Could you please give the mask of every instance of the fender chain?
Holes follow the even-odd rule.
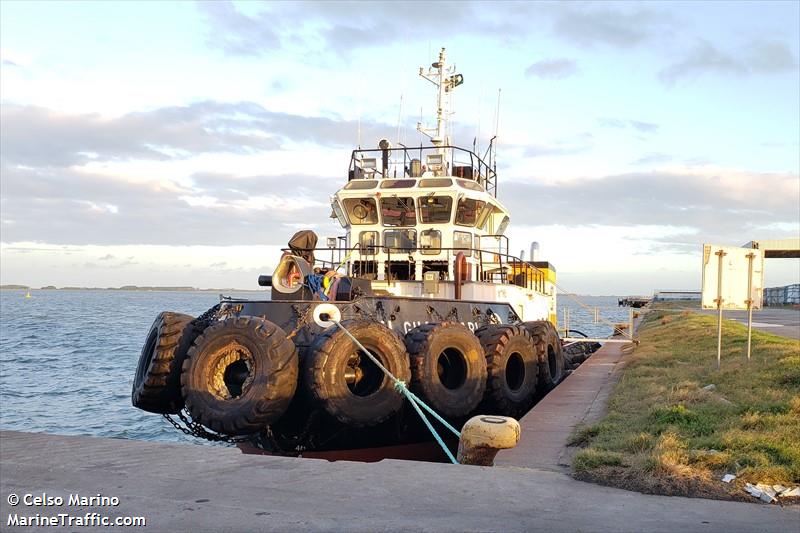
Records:
[[[163,417],[173,426],[184,434],[204,439],[213,442],[224,442],[232,444],[249,441],[257,435],[233,436],[224,435],[209,431],[200,424],[190,419],[183,410],[178,413],[178,416],[184,425],[182,425],[168,414],[163,414]]]

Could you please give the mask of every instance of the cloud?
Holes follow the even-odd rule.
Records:
[[[622,9],[607,7],[600,8],[579,6],[568,3],[557,5],[553,27],[553,32],[561,38],[582,46],[606,45],[621,48],[627,48],[642,44],[655,35],[661,34],[672,23],[671,19],[666,13],[648,8]]]
[[[585,152],[591,149],[591,145],[587,143],[583,144],[555,143],[556,144],[544,145],[531,144],[525,147],[522,153],[523,157],[541,157],[550,156],[573,155],[579,153]]]
[[[530,65],[525,71],[526,76],[535,76],[544,79],[563,79],[573,75],[578,72],[577,63],[573,60],[563,58],[559,59],[541,60]]]
[[[39,107],[5,104],[0,109],[0,120],[2,124],[2,159],[7,164],[68,166],[92,161],[141,159],[162,160],[185,157],[196,153],[219,152],[245,153],[277,149],[281,141],[259,124],[254,124],[251,117],[253,113],[264,113],[263,109],[248,103],[228,104],[202,102],[196,104],[163,108],[151,111],[130,113],[119,117],[108,118],[97,114],[70,114]]]
[[[323,53],[330,52],[339,55],[361,48],[387,45],[402,39],[409,40],[427,39],[433,34],[456,35],[497,27],[476,2],[458,2],[444,1],[427,3],[423,9],[416,3],[372,3],[367,9],[362,2],[300,2],[263,4],[258,12],[244,14],[231,2],[197,2],[208,24],[207,41],[209,45],[231,55],[258,56],[273,53],[279,50],[294,49]]]
[[[261,56],[287,50],[305,53],[307,59],[314,59],[317,54],[343,56],[359,49],[390,45],[399,41],[424,43],[432,35],[445,35],[452,39],[463,34],[508,41],[543,33],[549,28],[552,33],[563,40],[582,46],[606,45],[621,48],[636,46],[668,31],[674,22],[667,12],[648,8],[608,7],[564,3],[522,2],[493,2],[489,11],[486,3],[473,1],[447,1],[427,2],[422,10],[418,2],[382,2],[370,4],[367,10],[362,2],[301,2],[260,4],[256,9],[239,10],[231,1],[197,2],[198,8],[207,22],[207,44],[230,55],[245,56]],[[537,20],[539,24],[531,25],[530,20]]]
[[[796,71],[798,67],[798,61],[789,47],[784,43],[776,41],[754,41],[747,44],[735,54],[718,49],[715,45],[701,38],[688,52],[683,59],[663,69],[659,74],[660,79],[667,84],[672,84],[683,78],[691,78],[708,73],[714,73],[734,75],[746,75],[754,73],[772,74]]]
[[[132,182],[78,169],[24,168],[6,166],[2,168],[3,182],[2,216],[15,222],[3,227],[3,240],[7,242],[42,241],[50,243],[83,245],[154,244],[183,245],[284,244],[292,232],[293,225],[298,223],[330,233],[341,233],[341,228],[330,219],[329,194],[343,183],[341,179],[298,175],[269,176],[195,175],[193,185],[180,185],[170,181]],[[208,197],[211,201],[194,205],[191,198]],[[116,210],[95,208],[114,204]]]
[[[655,153],[649,153],[644,156],[639,158],[632,163],[635,165],[643,165],[664,163],[672,161],[674,157],[667,154],[654,152]]]
[[[658,124],[634,120],[626,120],[615,118],[603,117],[605,118],[599,118],[597,121],[600,126],[608,128],[625,129],[631,128],[642,134],[648,134],[657,132],[659,128]]]
[[[555,183],[508,181],[500,186],[500,200],[512,211],[512,224],[535,225],[547,220],[547,224],[624,226],[651,225],[688,227],[697,233],[687,234],[687,242],[695,243],[714,238],[722,242],[744,242],[754,235],[755,227],[778,223],[790,223],[797,227],[797,199],[800,194],[800,180],[796,174],[754,173],[709,169],[641,172]],[[779,237],[792,233],[775,230],[770,234]],[[531,200],[535,198],[535,209],[531,209]],[[764,195],[763,190],[771,190],[771,195]]]
[[[352,134],[358,127],[357,122],[323,117],[308,117],[272,111],[252,102],[229,103],[205,101],[185,106],[173,106],[108,118],[97,114],[70,114],[39,107],[8,104],[0,105],[0,156],[4,164],[36,167],[81,165],[94,161],[161,160],[186,158],[203,153],[223,153],[246,154],[279,149],[286,140],[314,143],[325,146],[350,146]],[[390,126],[362,119],[361,130],[366,138],[379,138],[395,129]]]
[[[274,12],[270,12],[270,20],[265,20],[259,17],[254,18],[246,16],[238,11],[232,2],[219,0],[210,2],[198,2],[196,5],[205,16],[210,26],[206,42],[211,46],[220,48],[229,54],[251,56],[281,48],[281,40],[276,30],[281,26],[280,16]]]

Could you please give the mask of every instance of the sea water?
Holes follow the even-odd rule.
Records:
[[[31,291],[31,298],[25,298],[26,291],[0,290],[0,428],[24,431],[168,441],[199,441],[176,430],[160,416],[133,408],[130,399],[132,382],[141,349],[150,326],[158,313],[167,310],[197,315],[219,302],[219,294],[212,292],[142,291],[44,290]],[[568,297],[562,295],[559,299],[559,321],[564,307],[570,309],[571,328],[580,330],[588,335],[605,337],[611,333],[611,326],[594,323],[594,311],[584,309]],[[617,297],[579,297],[588,308],[602,307],[602,317],[614,322],[627,322],[628,310],[616,308]],[[266,291],[229,293],[228,296],[262,299],[268,297]]]

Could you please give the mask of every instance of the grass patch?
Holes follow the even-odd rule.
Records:
[[[592,448],[578,452],[573,459],[573,466],[575,470],[581,472],[605,466],[618,466],[622,465],[622,454],[614,452],[594,449]]]
[[[716,370],[716,317],[680,310],[674,311],[656,308],[647,313],[639,330],[640,347],[632,355],[609,401],[607,416],[597,424],[576,428],[569,444],[584,447],[573,458],[573,470],[579,478],[650,493],[736,499],[748,499],[741,490],[746,482],[762,482],[792,486],[800,484],[800,447],[797,443],[800,432],[800,344],[795,340],[753,331],[752,359],[748,364],[745,353],[746,327],[730,320],[723,324],[722,369]],[[737,480],[728,486],[719,480],[724,473],[737,474]]]

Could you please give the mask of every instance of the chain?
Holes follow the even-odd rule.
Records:
[[[182,410],[177,414],[183,424],[183,426],[169,414],[163,414],[163,416],[170,424],[183,433],[190,436],[201,438],[214,442],[225,442],[234,444],[251,440],[255,435],[237,436],[238,437],[224,435],[209,431],[200,424],[190,419]]]

